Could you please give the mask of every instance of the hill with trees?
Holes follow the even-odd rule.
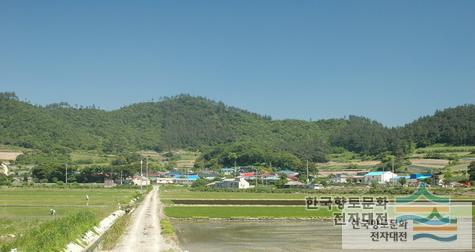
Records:
[[[389,128],[375,121],[360,116],[350,116],[345,119],[335,119],[314,121],[294,120],[274,120],[268,116],[253,113],[204,98],[186,95],[164,98],[157,102],[146,102],[134,104],[109,112],[95,107],[74,107],[66,103],[58,103],[45,106],[38,106],[21,100],[13,93],[0,93],[0,143],[35,149],[43,153],[68,153],[74,150],[98,150],[105,153],[124,153],[147,149],[161,151],[175,149],[199,150],[203,153],[201,160],[204,166],[223,165],[265,163],[283,167],[297,167],[305,160],[316,162],[325,161],[327,154],[341,148],[366,155],[376,155],[385,152],[400,156],[408,152],[414,145],[425,146],[436,143],[459,145],[475,145],[475,105],[465,105],[440,111],[431,116],[425,116],[403,127]]]

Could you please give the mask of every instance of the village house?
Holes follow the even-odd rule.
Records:
[[[196,174],[191,174],[189,175],[177,175],[173,178],[174,182],[174,183],[179,184],[190,184],[195,181],[199,179],[199,176]]]
[[[3,163],[1,163],[0,168],[0,174],[3,174],[7,176],[9,175],[9,170],[7,165]]]
[[[139,185],[145,186],[150,185],[150,180],[144,176],[134,176],[132,180],[132,183],[135,185],[141,186]]]
[[[224,167],[226,168],[221,168],[220,171],[221,174],[227,176],[234,175],[236,173],[236,169],[234,168],[228,168]]]
[[[314,190],[319,190],[324,188],[324,186],[320,184],[310,183],[312,184],[308,184],[307,183],[306,188]]]
[[[372,183],[370,182],[375,181],[378,183],[382,184],[390,182],[392,179],[397,177],[397,174],[394,173],[390,171],[372,171],[374,172],[370,172],[365,175],[364,174],[364,179],[365,183]]]
[[[330,183],[338,184],[339,183],[347,183],[349,179],[349,176],[346,174],[338,173],[340,174],[336,174],[330,177]]]
[[[360,184],[364,183],[364,179],[365,179],[364,175],[355,175],[353,176],[349,176],[351,177],[347,178],[347,182],[355,184]]]
[[[306,186],[307,185],[303,183],[298,181],[291,180],[289,181],[285,184],[284,185],[283,187],[286,188],[305,188]]]
[[[230,188],[245,189],[252,188],[252,186],[243,178],[236,178],[234,179],[225,179],[221,181],[214,182],[207,185],[207,186],[211,186],[217,188]]]
[[[159,177],[156,179],[156,183],[159,184],[173,184],[174,182],[174,178],[166,177]]]

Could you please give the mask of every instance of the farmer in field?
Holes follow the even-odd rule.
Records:
[[[51,208],[49,211],[50,215],[54,216],[55,214],[56,216],[56,211],[55,210]]]

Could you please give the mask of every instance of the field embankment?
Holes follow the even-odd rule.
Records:
[[[64,188],[36,188],[30,187],[26,188],[19,187],[15,188],[0,188],[0,243],[5,245],[14,244],[22,237],[27,236],[30,232],[34,232],[43,225],[55,225],[61,222],[63,218],[69,218],[83,212],[88,212],[94,216],[94,222],[104,218],[114,211],[118,209],[119,203],[123,206],[129,203],[132,198],[136,196],[136,191],[129,189],[115,189],[93,188],[82,189]],[[54,216],[50,214],[49,209],[54,209],[56,213]],[[67,230],[62,230],[62,232],[70,232]],[[88,225],[88,228],[93,227]]]
[[[8,244],[6,244],[1,247],[2,251],[9,251],[14,248],[18,249],[20,251],[60,251],[72,240],[74,240],[79,237],[96,224],[98,220],[97,216],[93,213],[89,211],[81,211],[67,216],[43,223],[33,229],[29,230],[13,242]]]

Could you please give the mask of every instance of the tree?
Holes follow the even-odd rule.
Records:
[[[405,177],[403,177],[398,180],[398,181],[401,186],[404,186],[406,183],[407,182]]]
[[[281,188],[285,186],[284,185],[288,182],[287,175],[283,174],[281,174],[278,181],[277,180],[275,184],[277,188]]]
[[[3,185],[9,185],[11,184],[11,180],[10,177],[3,174],[0,174],[0,186]]]
[[[205,187],[208,183],[209,181],[203,178],[200,178],[196,180],[192,183],[192,185],[190,186],[198,188]]]
[[[451,182],[453,182],[454,177],[452,172],[450,168],[447,168],[445,172],[443,174],[443,182],[446,186],[450,185]]]
[[[475,161],[472,161],[469,165],[467,169],[468,169],[469,179],[471,181],[475,181]]]

